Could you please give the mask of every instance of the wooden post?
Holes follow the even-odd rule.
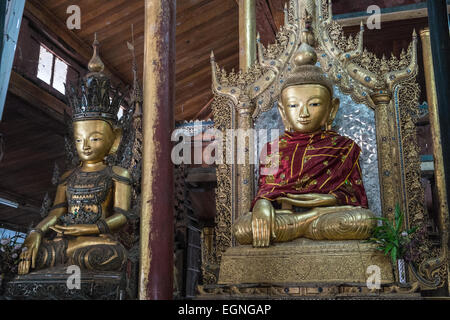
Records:
[[[450,50],[449,30],[448,23],[446,0],[427,0],[428,12],[432,57],[434,69],[440,71],[435,73],[435,83],[437,99],[437,111],[439,115],[441,134],[441,141],[444,164],[444,171],[447,188],[447,203],[450,199],[450,84],[449,80],[450,66],[449,62]]]
[[[255,0],[239,0],[239,54],[240,68],[244,73],[250,68],[256,59],[256,13]]]
[[[143,136],[142,201],[140,236],[141,245],[140,256],[139,299],[171,299],[173,292],[173,239],[174,235],[173,212],[173,165],[171,159],[171,135],[174,125],[173,114],[174,92],[175,38],[176,0],[145,0],[145,27],[144,72]]]
[[[0,10],[0,30],[2,33],[2,44],[0,48],[1,63],[0,66],[0,120],[1,120],[7,93],[9,84],[9,80],[14,59],[16,46],[19,34],[25,2],[22,0],[12,0],[11,2],[3,1],[0,5],[1,9]]]
[[[244,73],[249,70],[256,60],[256,13],[255,0],[239,0],[239,36],[240,52],[239,56],[240,64],[240,68]],[[237,164],[237,211],[234,218],[238,218],[241,215],[247,213],[250,209],[251,202],[254,196],[254,192],[253,171],[254,165],[250,164],[250,155],[253,151],[252,149],[253,141],[246,141],[246,138],[238,135],[238,141],[245,139],[244,151],[235,149],[235,155],[239,152],[244,152],[245,164]],[[239,99],[245,102],[238,106],[238,111],[236,114],[238,129],[249,130],[253,128],[253,121],[251,116],[254,108],[249,98],[244,96]]]
[[[425,68],[437,70],[431,74],[431,70],[426,69],[427,93],[434,105],[429,105],[433,112],[430,117],[435,130],[436,136],[433,136],[433,140],[435,152],[435,169],[436,181],[440,190],[441,196],[446,197],[446,202],[440,199],[441,208],[448,216],[448,204],[450,200],[450,83],[449,79],[450,67],[449,57],[450,55],[450,44],[447,5],[445,0],[428,0],[429,38],[429,45],[432,57],[428,56],[429,64],[425,63]],[[448,255],[449,237],[443,238],[441,246],[444,247],[445,257]],[[449,216],[441,227],[447,229],[440,231],[447,235],[448,227]],[[447,290],[450,290],[450,284],[447,283]],[[447,268],[450,266],[447,261]]]

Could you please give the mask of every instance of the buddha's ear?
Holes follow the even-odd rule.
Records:
[[[121,128],[116,128],[113,130],[114,136],[114,141],[109,153],[110,154],[114,154],[118,149],[119,148],[122,137],[122,133],[123,133]]]
[[[331,130],[331,127],[334,120],[338,111],[340,105],[340,101],[339,98],[334,98],[333,100],[332,98],[330,112],[327,124],[327,130]]]
[[[283,104],[282,105],[281,101],[278,101],[277,106],[284,125],[285,127],[285,131],[291,131],[291,128],[288,121],[287,120]]]

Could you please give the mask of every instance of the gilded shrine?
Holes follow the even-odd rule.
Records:
[[[188,300],[176,312],[180,315],[210,315],[219,310],[191,306],[192,300],[405,300],[450,299],[449,217],[450,177],[450,114],[448,11],[450,0],[79,0],[9,0],[0,2],[1,55],[0,74],[0,300]],[[238,315],[262,312],[262,305],[233,304]]]
[[[409,49],[399,58],[378,58],[363,47],[364,28],[362,24],[357,38],[344,36],[341,26],[333,19],[331,2],[325,1],[291,1],[285,8],[285,22],[277,36],[276,43],[265,48],[257,37],[257,60],[246,72],[228,73],[218,65],[212,55],[214,103],[213,108],[217,129],[280,129],[279,137],[250,137],[244,147],[246,163],[218,165],[217,212],[214,234],[208,236],[208,242],[214,241],[215,249],[203,251],[203,273],[209,284],[200,288],[203,295],[229,294],[233,297],[303,295],[320,287],[328,294],[358,292],[367,280],[367,270],[373,265],[380,267],[382,288],[380,292],[414,293],[420,288],[442,286],[446,277],[446,248],[422,247],[419,259],[406,269],[407,286],[400,290],[395,284],[400,276],[394,263],[367,240],[378,225],[376,217],[394,219],[404,212],[404,230],[415,230],[427,226],[423,208],[424,194],[420,180],[420,164],[414,123],[420,118],[417,110],[419,91],[416,76],[418,71],[417,52],[417,32],[413,32]],[[256,166],[249,162],[252,156],[265,156]],[[447,227],[442,232],[442,244],[446,243]],[[441,223],[445,226],[446,216],[440,215]],[[228,147],[237,150],[238,141]],[[342,101],[339,111],[339,99],[332,94],[338,94]],[[340,136],[339,131],[355,140]]]

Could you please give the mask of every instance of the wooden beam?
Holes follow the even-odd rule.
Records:
[[[270,9],[269,5],[266,0],[258,0],[256,3],[256,11],[257,29],[263,39],[263,35],[269,39],[270,39],[270,43],[274,42],[275,38],[278,28],[275,22],[274,16]]]
[[[22,209],[31,212],[40,214],[40,205],[37,201],[15,193],[10,191],[5,190],[1,189],[3,190],[0,190],[0,198],[14,202],[18,204],[18,209]]]
[[[70,108],[63,102],[25,78],[16,72],[12,70],[9,87],[9,92],[19,97],[32,106],[37,108],[59,122],[64,123],[64,110],[70,114]]]
[[[206,4],[201,7],[201,14],[199,15],[199,10],[193,10],[182,15],[177,15],[177,27],[176,31],[177,35],[182,34],[198,27],[206,24],[210,24],[210,21],[221,18],[224,12],[231,10],[237,13],[238,9],[235,3],[231,1],[213,0]]]
[[[420,4],[394,7],[390,8],[381,8],[381,23],[385,22],[394,21],[414,19],[426,17],[428,16],[428,11],[425,3],[418,3]],[[353,12],[355,13],[341,14],[335,15],[333,18],[338,21],[340,25],[344,27],[353,26],[359,25],[361,21],[365,22],[370,15],[369,13],[365,12]],[[447,10],[450,11],[450,5],[447,5]]]
[[[205,106],[201,108],[201,109],[194,117],[195,119],[199,119],[198,118],[201,114],[205,112],[206,109],[211,109],[211,105],[214,99],[215,98],[211,98]]]
[[[27,0],[25,6],[25,15],[31,19],[35,23],[39,25],[44,33],[74,59],[86,67],[92,56],[93,50],[91,44],[88,44],[67,28],[66,24],[56,18],[52,12],[38,1],[34,0]],[[102,57],[102,59],[105,65],[104,73],[111,78],[114,83],[120,83],[124,84],[125,82],[120,75],[120,73],[112,67],[110,63]]]
[[[269,7],[273,17],[274,22],[277,28],[278,31],[280,27],[284,25],[284,6],[287,2],[287,0],[267,0]]]

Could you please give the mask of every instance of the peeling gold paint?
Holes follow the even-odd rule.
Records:
[[[157,152],[160,148],[159,144],[155,142],[155,129],[158,119],[158,90],[160,83],[159,69],[157,63],[160,59],[158,48],[159,42],[161,42],[160,35],[156,32],[157,26],[161,24],[162,14],[162,1],[145,0],[145,32],[144,55],[144,66],[143,85],[144,89],[143,118],[143,144],[142,179],[142,202],[140,232],[140,259],[139,282],[139,299],[144,300],[148,299],[147,292],[152,256],[150,246],[151,224],[151,218],[153,214],[152,202],[153,200],[152,185],[158,165],[156,158]]]

